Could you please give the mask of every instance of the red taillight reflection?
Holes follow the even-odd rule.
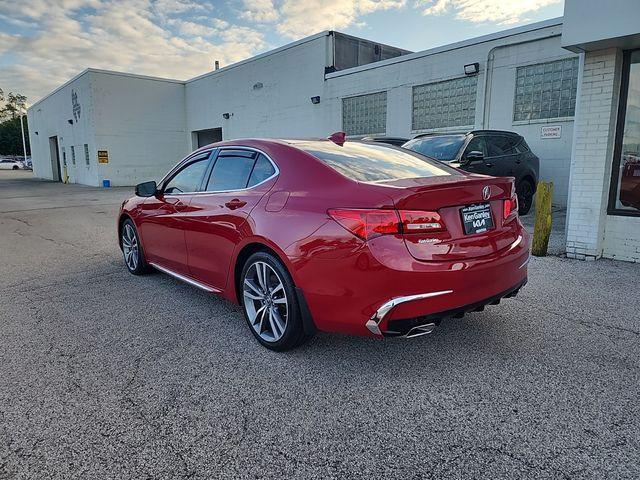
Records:
[[[395,210],[370,209],[332,209],[328,211],[329,215],[341,225],[359,238],[366,240],[385,234],[396,234],[400,233],[399,220]]]
[[[515,196],[510,199],[504,200],[503,209],[503,221],[505,222],[517,216],[518,206],[517,197]]]
[[[403,232],[408,234],[409,233],[437,232],[445,229],[441,217],[437,212],[425,211],[421,211],[399,210]]]

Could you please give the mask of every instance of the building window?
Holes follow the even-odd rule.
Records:
[[[376,93],[346,98],[342,99],[342,109],[343,129],[347,135],[361,135],[386,133],[387,94],[386,91]]]
[[[460,126],[471,126],[475,124],[475,115],[477,84],[477,77],[473,76],[417,86],[413,86],[412,130],[419,130]]]
[[[634,215],[640,216],[640,50],[625,52],[617,126],[608,214]]]
[[[71,148],[72,164],[74,165],[76,164],[75,147],[73,146],[69,147]]]
[[[90,165],[90,161],[88,144],[84,144],[85,161],[87,166]]]
[[[533,65],[518,67],[516,71],[516,86],[514,104],[514,121],[523,121],[569,117],[573,117],[575,113],[576,94],[578,79],[578,57]]]
[[[67,160],[66,156],[65,147],[61,147],[63,161],[63,165],[66,166],[67,164]]]

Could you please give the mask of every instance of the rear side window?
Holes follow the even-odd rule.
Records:
[[[260,154],[258,157],[251,173],[247,187],[251,187],[256,185],[266,180],[274,174],[275,174],[275,169],[271,163],[264,155]]]
[[[245,189],[251,173],[255,162],[255,154],[252,152],[233,152],[221,152],[216,161],[211,173],[206,189],[208,191],[223,191]]]
[[[319,159],[343,175],[356,181],[371,182],[379,182],[407,178],[442,176],[455,174],[455,170],[450,169],[439,163],[413,152],[387,146],[354,142],[346,142],[342,147],[330,141],[293,141],[294,145]]]
[[[512,155],[517,153],[515,147],[519,140],[517,137],[497,136],[493,136],[487,138],[487,156],[491,157],[508,155]]]

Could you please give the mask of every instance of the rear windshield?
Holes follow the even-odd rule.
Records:
[[[419,137],[406,143],[404,147],[436,159],[442,161],[450,161],[455,160],[465,140],[465,135],[447,135],[445,136],[433,136]]]
[[[347,141],[342,147],[330,141],[298,141],[293,143],[297,147],[311,154],[347,177],[357,181],[370,182],[379,182],[407,178],[442,176],[452,175],[455,171],[415,153],[388,146]]]

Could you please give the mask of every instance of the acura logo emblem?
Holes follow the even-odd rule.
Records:
[[[489,199],[491,194],[491,190],[490,186],[485,186],[482,191],[482,195],[484,200],[488,200]]]

